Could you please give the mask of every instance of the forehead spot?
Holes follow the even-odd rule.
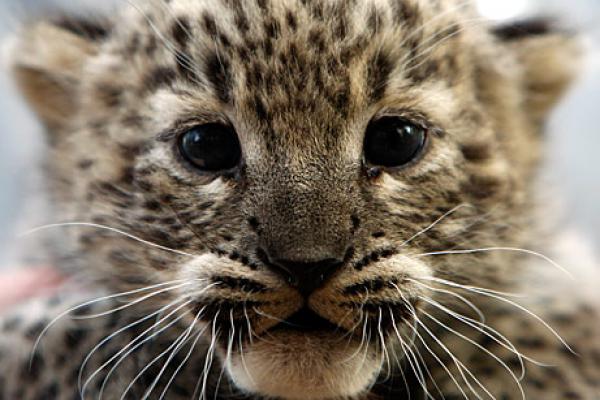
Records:
[[[185,17],[177,17],[171,28],[171,35],[173,38],[175,43],[181,48],[187,47],[187,43],[190,39],[190,25],[189,20]]]
[[[378,52],[369,62],[367,69],[367,83],[370,93],[370,97],[373,102],[379,101],[383,96],[386,90],[389,77],[393,69],[393,63],[387,54],[383,52]]]
[[[229,62],[226,57],[218,55],[216,52],[209,55],[206,59],[205,70],[205,74],[207,78],[212,85],[220,101],[224,103],[228,103],[231,101],[232,83],[231,67]]]

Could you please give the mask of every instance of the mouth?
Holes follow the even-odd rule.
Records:
[[[279,330],[283,330],[300,332],[305,333],[330,332],[340,331],[342,328],[317,314],[309,308],[305,306],[283,321],[271,328],[270,331]]]

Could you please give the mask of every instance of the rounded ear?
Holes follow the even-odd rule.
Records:
[[[77,106],[77,91],[82,78],[83,67],[88,59],[97,53],[100,42],[109,35],[108,25],[69,18],[62,18],[51,21],[41,21],[26,25],[11,45],[9,62],[18,86],[25,98],[49,131],[55,131],[65,127]]]
[[[583,55],[581,43],[577,35],[556,29],[550,21],[537,19],[513,23],[495,28],[493,32],[495,36],[516,54],[517,59],[522,66],[523,70],[525,106],[529,114],[535,122],[541,123],[567,90],[579,72]]]

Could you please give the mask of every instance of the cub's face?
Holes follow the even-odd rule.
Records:
[[[191,321],[204,328],[235,386],[245,391],[272,397],[317,399],[353,396],[363,393],[410,344],[416,320],[442,280],[501,288],[511,264],[487,253],[468,257],[432,255],[441,251],[519,244],[528,197],[526,189],[536,157],[539,124],[571,75],[556,61],[566,39],[537,29],[532,37],[506,29],[491,33],[464,2],[444,1],[201,1],[176,0],[136,6],[102,26],[76,20],[35,24],[24,33],[15,61],[15,72],[23,91],[45,123],[50,135],[49,167],[55,203],[62,220],[97,224],[68,230],[85,271],[117,291],[164,284],[162,293],[153,298],[155,307],[184,305]],[[533,60],[547,60],[548,72],[539,86]]]

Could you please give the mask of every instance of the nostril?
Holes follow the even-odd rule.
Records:
[[[344,261],[333,258],[312,262],[299,262],[292,260],[281,260],[283,259],[274,260],[271,264],[271,268],[282,277],[291,285],[297,288],[305,297],[320,287],[338,270],[344,265]]]
[[[258,231],[260,224],[257,218],[255,217],[251,217],[247,219],[248,224],[253,231]]]

